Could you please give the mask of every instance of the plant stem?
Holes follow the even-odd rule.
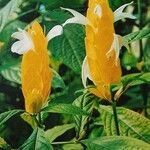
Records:
[[[117,135],[119,136],[120,134],[118,120],[117,112],[116,105],[116,101],[113,100],[112,103],[112,107],[113,111],[114,119],[116,130]]]
[[[68,144],[73,144],[77,142],[75,141],[64,141],[62,142],[54,142],[50,144],[55,145]]]
[[[142,17],[141,4],[141,0],[137,0],[138,5],[138,9],[139,23],[139,30],[143,29],[142,28]],[[140,61],[142,61],[143,57],[143,47],[142,40],[139,40],[140,52]]]
[[[147,87],[148,89],[147,85],[141,85],[140,87],[142,96],[143,98],[143,103],[145,107],[144,111],[144,115],[147,116],[147,109],[146,108],[147,104],[148,94]],[[141,30],[143,26],[142,21],[142,15],[141,4],[141,0],[137,0],[138,5],[138,9],[139,23],[139,30]],[[142,40],[143,39],[139,40],[140,54],[140,61],[144,61],[142,60],[146,61],[145,60],[143,53],[143,45]],[[143,71],[145,70],[144,68]]]
[[[43,122],[42,124],[42,119],[40,111],[37,115],[38,123],[39,121],[40,126],[42,126]]]

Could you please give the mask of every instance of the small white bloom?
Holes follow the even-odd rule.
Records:
[[[61,7],[61,9],[69,11],[74,17],[71,18],[66,20],[64,24],[63,22],[63,26],[67,25],[68,24],[75,23],[83,25],[85,25],[89,24],[89,22],[87,18],[85,16],[78,12],[72,9],[64,8]]]
[[[119,57],[120,50],[122,46],[123,45],[119,43],[119,38],[121,38],[121,36],[119,35],[114,34],[114,38],[110,49],[106,54],[108,58],[112,55],[111,54],[113,51],[114,50],[116,54],[116,61],[115,61],[117,65],[117,61]]]
[[[120,51],[122,47],[123,46],[124,46],[128,49],[129,49],[128,42],[124,40],[123,40],[122,36],[115,34],[114,33],[114,38],[110,49],[106,54],[108,58],[112,55],[111,54],[113,51],[114,50],[116,54],[116,59],[115,62],[117,66],[117,61],[119,57]]]
[[[123,5],[116,10],[115,9],[114,16],[114,22],[118,22],[117,21],[125,18],[136,19],[136,17],[129,13],[123,12],[123,11],[125,8],[126,7],[134,2],[130,2],[132,3],[128,3]]]
[[[102,15],[102,9],[100,5],[96,5],[96,6],[94,10],[94,14],[100,17],[101,19]]]
[[[87,58],[87,56],[86,56],[83,62],[82,67],[82,82],[85,88],[87,87],[86,84],[86,83],[88,77],[91,81],[91,77],[88,63]]]
[[[34,45],[30,36],[25,30],[19,29],[17,30],[19,31],[14,33],[10,36],[12,37],[19,40],[20,41],[16,41],[11,47],[11,51],[15,53],[22,54],[26,53],[27,52],[32,49],[34,49]]]
[[[55,37],[61,35],[63,32],[63,27],[61,25],[57,25],[55,26],[48,32],[47,37],[48,41],[49,41]]]

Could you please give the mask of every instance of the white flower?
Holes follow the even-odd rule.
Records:
[[[63,27],[64,26],[68,24],[75,23],[83,25],[87,25],[89,22],[87,18],[85,16],[78,12],[72,9],[64,8],[61,7],[61,9],[69,11],[74,17],[70,18],[69,19],[64,22],[66,23],[63,23]]]
[[[57,25],[55,26],[48,32],[47,37],[48,41],[49,41],[55,37],[61,35],[63,32],[63,27],[61,25]]]
[[[14,32],[11,36],[16,39],[18,39],[18,41],[17,41],[12,45],[11,50],[12,52],[20,54],[23,54],[27,52],[32,49],[34,49],[34,45],[30,36],[25,30],[19,29],[18,28],[18,32]]]
[[[82,82],[84,87],[86,88],[86,86],[87,88],[86,83],[88,77],[91,81],[91,77],[88,63],[87,58],[87,56],[86,56],[83,62],[82,67]]]
[[[120,20],[125,18],[136,19],[136,17],[129,13],[123,12],[124,9],[128,6],[132,4],[133,2],[129,3],[123,5],[116,10],[115,9],[114,16],[114,22],[116,22]]]

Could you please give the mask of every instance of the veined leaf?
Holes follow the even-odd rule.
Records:
[[[137,138],[142,140],[148,143],[150,143],[150,120],[149,120],[143,116],[135,112],[125,108],[121,107],[119,108],[118,106],[117,110],[119,126],[120,131],[120,135],[124,136],[128,136]],[[109,106],[100,105],[98,109],[101,115],[102,121],[103,119],[104,128],[107,135],[116,135],[116,130],[114,120],[113,112],[111,107]]]
[[[81,142],[86,145],[88,149],[89,150],[101,150],[99,149],[106,150],[148,150],[150,149],[150,145],[141,140],[136,139],[134,138],[122,136],[108,136],[106,137],[102,137],[94,139],[90,139],[84,140]]]
[[[11,148],[6,142],[3,138],[0,137],[0,149],[5,150],[11,150]]]
[[[77,73],[79,74],[81,71],[82,62],[84,58],[85,54],[84,39],[85,35],[83,27],[81,25],[77,25],[71,24],[73,25],[66,25],[64,28],[64,30],[63,35],[59,36],[55,38],[50,41],[50,45],[49,49],[51,50],[53,57],[61,61]]]
[[[142,30],[135,32],[129,34],[123,37],[124,40],[127,41],[129,42],[127,43],[131,43],[137,40],[139,40],[145,38],[149,38],[150,36],[150,29],[142,29]]]
[[[0,74],[6,79],[10,81],[14,82],[18,84],[21,84],[21,80],[20,65],[19,64],[15,65],[10,64],[10,66],[8,65],[6,65],[6,69],[4,65],[4,68],[2,65],[3,69],[1,68],[0,67],[1,71],[0,69]]]
[[[7,5],[0,10],[0,33],[2,30],[9,21],[14,20],[17,16],[17,11],[19,10],[19,6],[22,4],[22,0],[11,0]]]
[[[128,87],[132,86],[139,85],[146,83],[150,83],[150,72],[145,72],[147,73],[135,73],[126,75],[122,77],[121,82],[121,83],[116,85],[112,85],[113,87],[113,91],[117,90],[123,86],[123,87],[128,86]]]
[[[96,97],[93,95],[89,93],[84,93],[84,94],[77,98],[73,103],[74,106],[76,106],[89,113],[89,114],[92,113],[94,107],[96,103]],[[87,126],[86,126],[89,120],[90,120],[89,116],[74,115],[76,116],[74,116],[75,122],[75,126],[77,135],[76,135],[78,139],[82,139],[85,135],[86,134]]]
[[[89,114],[85,111],[84,111],[78,107],[74,106],[70,104],[65,104],[59,103],[61,104],[55,103],[50,103],[48,106],[42,109],[42,112],[58,113],[66,114],[77,115],[77,114],[80,115],[87,115]]]
[[[47,140],[51,143],[52,142],[58,137],[63,134],[67,131],[73,128],[74,128],[75,124],[74,126],[74,123],[70,124],[66,124],[58,126],[53,127],[53,128],[46,131],[45,132],[45,136]]]
[[[24,111],[20,110],[16,109],[17,110],[12,110],[5,112],[1,113],[0,116],[0,126],[3,124],[12,117],[17,114],[22,112]]]
[[[42,129],[38,128],[36,128],[31,135],[25,142],[18,150],[53,150],[52,146],[50,144],[44,136],[44,131]]]
[[[84,150],[83,145],[80,144],[80,143],[77,143],[73,144],[64,144],[62,147],[63,150]]]

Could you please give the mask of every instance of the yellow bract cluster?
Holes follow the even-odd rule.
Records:
[[[87,11],[87,17],[90,21],[92,25],[93,26],[87,25],[86,28],[86,39],[85,37],[86,52],[90,73],[92,80],[96,86],[96,88],[91,88],[90,91],[94,94],[102,98],[109,100],[111,100],[110,84],[116,83],[120,81],[121,77],[121,69],[119,59],[118,60],[116,64],[115,63],[116,55],[115,51],[112,51],[110,56],[108,58],[107,53],[110,49],[113,42],[115,30],[114,32],[114,23],[113,25],[114,20],[114,16],[112,11],[110,8],[107,0],[89,0],[89,7]],[[101,8],[101,16],[97,15],[93,13],[96,6],[100,6]]]
[[[48,98],[48,96],[50,92],[52,76],[52,73],[49,67],[49,58],[48,54],[47,47],[48,42],[39,23],[38,22],[34,22],[31,27],[28,31],[34,46],[35,47],[27,52],[28,53],[23,54],[23,57],[21,67],[21,71],[22,89],[25,100],[25,107],[26,111],[33,114],[38,113],[43,105],[44,105]]]

